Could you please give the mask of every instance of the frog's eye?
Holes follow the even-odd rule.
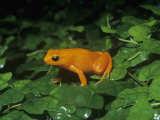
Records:
[[[52,59],[54,61],[58,61],[59,60],[59,56],[53,56]]]

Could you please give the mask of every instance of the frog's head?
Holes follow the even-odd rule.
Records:
[[[62,58],[65,58],[61,56],[64,55],[59,51],[61,50],[55,50],[52,49],[48,50],[48,51],[45,57],[44,58],[44,62],[50,65],[60,66],[64,64],[65,64],[65,60]]]

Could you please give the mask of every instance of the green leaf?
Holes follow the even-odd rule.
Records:
[[[18,80],[20,81],[15,81],[13,85],[14,85],[14,87],[20,90],[25,94],[29,93],[31,91],[27,88],[26,87],[27,85],[32,83],[32,81],[30,80]]]
[[[106,39],[106,50],[108,50],[112,48],[113,44],[111,39]]]
[[[54,35],[60,38],[60,39],[64,39],[64,37],[68,35],[68,32],[66,28],[61,26],[62,27],[60,27],[52,34]]]
[[[45,64],[42,60],[44,58],[40,58],[42,59],[40,60],[35,60],[35,57],[33,62],[33,60],[24,64],[19,65],[17,69],[16,68],[16,73],[19,74],[21,74],[25,72],[26,71],[32,71],[32,74],[26,78],[31,79],[32,79],[41,72],[48,71],[49,70],[49,66],[47,65],[43,65]]]
[[[134,101],[133,101],[130,99],[117,98],[117,99],[112,102],[111,106],[111,110],[122,109],[132,105],[136,102]]]
[[[103,94],[107,95],[116,96],[123,90],[127,88],[133,87],[132,83],[125,81],[126,82],[122,81],[118,81],[108,80],[102,80],[104,81],[98,84],[96,84],[90,85],[91,89],[97,94]]]
[[[129,23],[133,25],[138,25],[144,23],[144,20],[136,18],[137,17],[131,16],[126,16],[122,17],[122,22],[126,23],[124,24]]]
[[[138,50],[135,48],[126,47],[122,47],[118,52],[113,58],[114,64],[113,71],[112,69],[111,76],[114,72],[114,68],[117,72],[118,69],[121,74],[122,72],[125,73],[124,75],[127,73],[122,71],[124,71],[124,70],[126,71],[126,68],[127,68],[135,66],[140,63],[145,61],[148,60],[149,54],[149,53],[144,51]],[[115,76],[116,74],[118,78],[119,75],[116,73]],[[111,77],[112,79],[112,76]]]
[[[104,100],[103,100],[103,97],[101,95],[93,95],[92,97],[90,97],[91,100],[89,100],[88,104],[84,105],[84,106],[89,107],[94,109],[102,109],[103,106],[104,105]],[[98,102],[97,101],[98,101]],[[97,103],[96,102],[97,102]],[[82,105],[83,106],[83,105]]]
[[[129,23],[126,23],[118,25],[117,29],[116,30],[118,35],[122,38],[128,38],[130,36],[128,32],[128,30],[132,25],[133,27],[133,25]]]
[[[103,106],[104,102],[102,96],[94,94],[94,92],[87,87],[75,87],[63,84],[63,86],[61,88],[55,89],[52,91],[51,90],[51,95],[54,96],[59,99],[60,103],[73,105],[83,107],[83,106],[92,108],[97,109],[101,109]],[[95,101],[100,101],[98,102]]]
[[[7,72],[9,73],[1,73],[0,76],[0,80],[4,80],[8,81],[12,76],[12,72]]]
[[[51,80],[52,78],[52,76],[47,76],[47,75],[45,76],[40,78],[33,81],[29,80],[25,80],[17,81],[14,83],[14,86],[22,91],[23,91],[24,94],[32,93],[33,94],[36,96],[48,95],[50,91],[54,89],[56,86],[56,84],[53,84]]]
[[[0,94],[1,99],[0,100],[2,104],[2,102],[6,105],[12,103],[16,103],[20,101],[24,98],[24,94],[20,91],[16,89],[10,89],[8,90],[1,95]]]
[[[75,110],[77,111],[73,114],[75,115],[79,118],[83,119],[81,120],[88,119],[90,117],[91,113],[92,112],[90,108],[80,107],[79,107]]]
[[[32,35],[28,35],[25,41],[23,42],[25,42],[22,48],[24,49],[22,50],[35,50],[40,43],[42,42],[43,38],[42,36],[36,37],[38,36]],[[33,43],[34,43],[34,44],[33,45]]]
[[[8,48],[7,46],[1,46],[0,44],[0,58]]]
[[[154,120],[158,120],[160,117],[160,108],[159,107],[155,107],[154,110]]]
[[[157,79],[153,80],[149,88],[150,93],[153,98],[154,99],[160,101],[160,93],[159,95],[160,91],[160,77]]]
[[[20,91],[16,89],[11,89],[7,90],[7,91],[0,95],[0,108],[4,105],[10,105],[11,103],[15,103],[19,102],[24,98],[24,94]]]
[[[107,21],[107,25],[111,26],[110,25],[110,23],[109,22],[113,20],[114,16],[109,15],[104,13],[105,14],[100,15],[100,19],[99,17],[98,21],[96,21],[96,25],[100,26],[105,25],[106,25],[106,21]]]
[[[54,25],[52,22],[45,21],[41,21],[37,26],[35,24],[35,26],[39,28],[40,26],[40,31],[45,32],[48,30],[52,30]]]
[[[15,22],[16,21],[16,17],[13,15],[8,15],[7,17],[0,19],[0,22]]]
[[[39,98],[32,95],[28,95],[26,98],[26,100],[22,105],[18,107],[18,109],[22,109],[24,110],[28,113],[35,114],[41,114],[45,111],[43,110],[55,110],[56,107],[58,103],[58,100],[52,97],[47,97]]]
[[[7,59],[5,58],[7,57],[2,57],[4,58],[0,58],[0,69],[2,69],[5,65]]]
[[[12,75],[12,73],[10,72],[6,73],[0,73],[0,90],[1,90],[7,87],[8,85],[7,81],[10,79],[11,79]]]
[[[151,11],[155,14],[159,16],[160,16],[160,8],[156,6],[150,5],[141,5],[141,7]]]
[[[59,112],[64,113],[64,112],[69,115],[70,114],[76,113],[75,112],[77,108],[75,107],[77,106],[69,105],[61,105],[57,106],[55,111]]]
[[[15,41],[15,37],[14,36],[10,36],[6,38],[6,39],[5,45],[7,45],[13,41],[14,39]]]
[[[159,60],[152,62],[152,63],[141,68],[138,75],[138,79],[141,81],[148,81],[152,79],[156,79],[160,77],[160,68],[159,70],[160,66],[160,61]]]
[[[139,96],[142,96],[149,97],[149,89],[145,87],[138,87],[134,88],[128,88],[122,91],[119,95],[119,97],[124,99],[133,101],[133,102],[137,100]]]
[[[111,110],[103,117],[99,119],[95,119],[98,120],[125,120],[127,117],[128,113],[128,109],[119,109],[115,110]]]
[[[64,113],[56,112],[49,112],[49,115],[55,120],[82,120],[74,115],[69,115]]]
[[[114,30],[106,26],[101,26],[102,31],[105,33],[116,33],[116,30]]]
[[[149,21],[143,24],[146,25],[150,27],[154,26],[158,21],[156,20],[153,20]]]
[[[72,31],[81,32],[85,31],[84,30],[84,26],[70,26],[68,29]]]
[[[153,118],[154,112],[152,107],[151,106],[148,102],[147,98],[145,97],[139,97],[136,103],[131,109],[128,116],[127,120],[151,120]]]
[[[56,98],[48,96],[47,97],[43,97],[42,99],[43,101],[44,109],[48,111],[55,111],[56,108],[59,102]],[[68,110],[68,113],[72,113],[72,111],[70,110]]]
[[[126,67],[126,64],[129,64],[125,62],[127,62],[127,58],[128,60],[132,55],[133,57],[133,53],[134,53],[138,50],[135,48],[121,47],[121,48],[118,52],[113,58],[114,64],[114,66],[116,66],[120,64],[121,64],[125,65],[123,66]],[[128,68],[128,65],[127,66]]]
[[[55,120],[63,120],[68,119],[66,120],[70,119],[68,120],[75,120],[73,119],[78,120],[79,120],[81,119],[77,119],[79,118],[74,115],[74,114],[76,110],[76,106],[68,105],[60,105],[56,107],[57,108],[53,110],[55,111],[49,112],[49,113],[51,117]]]
[[[21,30],[31,27],[33,24],[33,22],[27,21],[23,21],[21,25],[20,26],[20,30]]]
[[[128,58],[128,63],[127,63],[129,67],[131,67],[135,66],[140,63],[145,61],[148,60],[149,56],[149,53],[147,52],[137,51],[136,53],[130,56],[130,58]]]
[[[149,27],[142,25],[136,25],[132,27],[128,30],[128,31],[130,35],[134,38],[134,40],[139,42],[140,41],[145,41],[146,38],[148,38],[148,34],[149,35],[151,31]]]
[[[31,118],[22,111],[13,111],[9,113],[8,114],[1,117],[0,118],[2,120],[35,120],[37,119],[33,119]]]
[[[20,89],[25,88],[25,85],[29,83],[30,85],[31,80],[20,80],[16,81],[13,83],[14,87]]]
[[[37,72],[48,71],[49,67],[47,65],[43,65],[46,64],[42,61],[37,61],[39,60],[35,61],[35,60],[31,62],[28,62],[24,64],[19,65],[18,69],[15,71],[19,74],[20,74],[24,72],[25,71],[36,71]]]
[[[160,41],[156,40],[152,38],[148,39],[144,39],[146,40],[144,41],[143,42],[139,49],[150,53],[160,54]]]
[[[17,33],[18,28],[17,30],[17,28],[9,29],[5,27],[1,27],[0,30],[1,35],[2,34],[9,35]]]
[[[125,77],[127,73],[127,69],[125,68],[123,64],[118,64],[120,65],[116,65],[111,72],[110,79],[111,80],[119,80]]]

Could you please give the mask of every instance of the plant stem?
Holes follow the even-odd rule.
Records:
[[[38,50],[27,54],[27,57],[33,56],[37,54],[42,53],[45,51],[43,50]]]
[[[120,38],[118,39],[121,41],[131,43],[138,45],[139,44],[135,41],[127,40]]]
[[[53,68],[53,66],[51,65],[47,73],[51,72]]]
[[[148,87],[148,85],[146,83],[142,82],[137,79],[129,72],[128,73],[131,78],[133,78],[134,82],[135,80],[139,85],[143,86]]]
[[[107,27],[110,28],[111,28],[109,21],[109,16],[107,14]]]
[[[143,52],[137,52],[136,54],[131,57],[127,59],[129,61],[135,58]]]
[[[152,103],[151,106],[156,107],[154,106],[159,106],[160,104],[160,103]]]
[[[4,110],[2,113],[3,114],[10,110],[11,109],[15,108],[21,105],[22,104],[18,104],[11,106]]]

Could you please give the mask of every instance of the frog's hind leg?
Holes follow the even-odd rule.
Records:
[[[97,83],[97,84],[101,82],[102,82],[106,75],[109,77],[113,64],[112,59],[109,53],[107,52],[106,52],[102,54],[101,55],[97,60],[96,62],[95,62],[97,66],[98,64],[100,69],[101,67],[101,71],[99,71],[99,75],[100,74],[103,74],[101,78]],[[102,70],[103,72],[104,73],[100,73]]]
[[[107,69],[103,74],[103,75],[99,81],[95,83],[97,84],[101,83],[105,77],[107,75],[109,78],[108,74]]]

